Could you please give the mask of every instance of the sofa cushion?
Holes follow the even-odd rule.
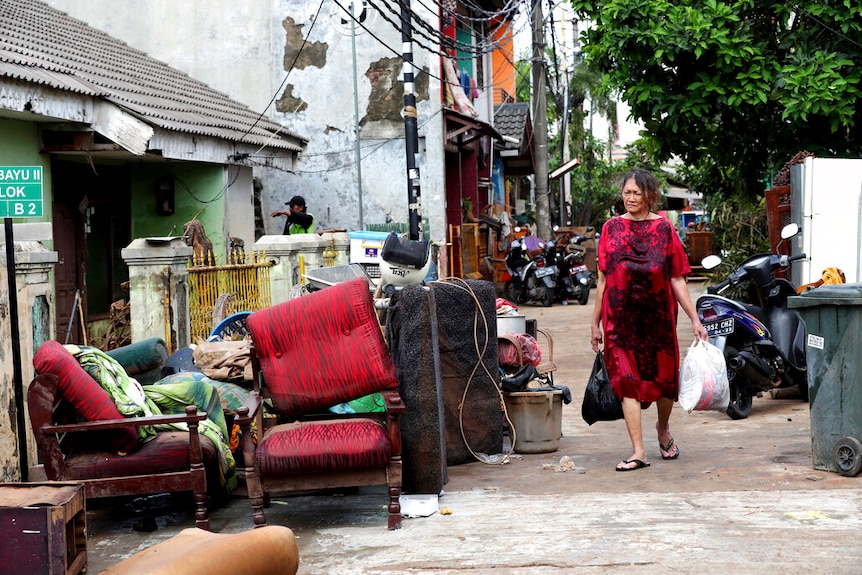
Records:
[[[356,278],[253,313],[246,320],[272,401],[282,417],[293,417],[320,410],[379,391],[396,389],[398,385],[394,363],[385,342],[374,308],[373,300],[366,279]]]
[[[61,343],[51,340],[41,345],[34,355],[33,363],[36,374],[52,374],[57,377],[59,390],[63,397],[84,420],[90,421],[122,419],[122,415],[109,395],[81,366],[72,354]],[[126,453],[133,451],[139,444],[138,432],[134,426],[106,431],[105,435],[115,450]]]
[[[338,421],[299,422],[275,426],[266,432],[255,453],[255,466],[264,477],[313,472],[340,471],[386,466],[391,456],[391,446],[383,424],[379,421],[362,418],[351,418]]]

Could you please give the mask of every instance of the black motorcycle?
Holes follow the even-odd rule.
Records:
[[[557,283],[557,295],[562,300],[574,300],[583,306],[588,302],[591,288],[596,284],[592,273],[584,263],[584,256],[587,248],[582,244],[588,240],[584,235],[576,234],[569,239],[565,246],[557,250],[556,254],[559,277]]]
[[[556,240],[541,243],[542,252],[531,259],[528,254],[522,240],[516,240],[512,243],[505,259],[508,276],[505,280],[503,291],[504,297],[511,302],[518,304],[534,301],[541,301],[545,307],[550,307],[554,300],[558,270],[555,262]]]
[[[733,419],[745,419],[751,412],[754,394],[776,388],[798,386],[802,399],[808,400],[807,367],[805,345],[805,326],[797,312],[788,308],[787,298],[798,294],[794,285],[786,279],[773,277],[773,271],[788,268],[792,262],[807,258],[804,253],[791,256],[765,253],[749,257],[724,280],[708,288],[707,293],[699,297],[696,304],[698,315],[709,336],[709,341],[722,350],[726,359],[731,399],[726,413]],[[747,303],[719,295],[728,288],[745,289]],[[716,268],[722,261],[717,255],[705,257],[701,265],[707,270]],[[799,230],[797,224],[788,224],[781,232],[782,241],[795,236]]]

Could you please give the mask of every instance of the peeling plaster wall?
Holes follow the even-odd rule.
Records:
[[[262,177],[264,213],[280,208],[282,203],[297,193],[306,197],[309,211],[317,218],[317,228],[338,227],[350,230],[359,228],[360,196],[356,158],[352,41],[349,22],[338,12],[336,3],[325,3],[323,13],[314,21],[318,1],[277,1],[279,8],[272,12],[284,12],[285,54],[279,60],[286,68],[273,74],[290,72],[277,101],[277,119],[310,140],[295,174],[269,173]],[[359,112],[363,226],[390,221],[407,222],[407,182],[405,166],[403,107],[403,84],[401,80],[401,34],[380,16],[369,12],[363,23],[374,35],[356,26],[356,67]],[[419,110],[420,137],[430,134],[441,147],[442,119],[439,113],[439,97],[429,97],[440,86],[426,73],[418,73],[416,93]],[[441,217],[431,217],[435,207],[442,211],[442,185],[429,183],[442,178],[442,151],[438,165],[430,164],[420,149],[419,163],[422,180],[422,196],[425,215],[440,223]],[[416,65],[438,76],[437,58],[417,51],[414,58]],[[267,233],[280,233],[281,218],[276,222],[265,222]],[[443,226],[439,224],[435,238],[444,239]]]
[[[5,265],[0,268],[0,278],[3,288],[0,292],[0,331],[3,335],[0,339],[0,363],[7,368],[0,370],[0,447],[2,447],[2,457],[0,457],[0,482],[21,481],[18,443],[14,375],[12,368],[12,355],[11,338],[6,336],[11,332],[9,299],[7,287],[8,277]]]
[[[40,345],[53,337],[55,321],[52,283],[49,278],[57,258],[56,252],[51,252],[38,242],[22,241],[15,244],[15,283],[17,306],[19,355],[21,371],[21,383],[24,402],[24,411],[23,415],[27,448],[27,462],[30,467],[38,463],[36,445],[30,427],[26,404],[27,389],[34,376],[32,358]],[[6,257],[6,244],[0,244],[0,305],[0,384],[0,482],[22,481],[21,468],[22,458],[19,449],[19,434],[15,396],[15,379],[11,333],[10,297],[7,287],[9,266]]]
[[[334,0],[275,0],[240,3],[230,0],[149,0],[145,12],[132,0],[46,0],[50,4],[217,88],[310,140],[295,173],[259,169],[254,172],[263,185],[261,198],[266,234],[281,234],[284,218],[268,216],[296,193],[304,196],[320,230],[329,227],[358,229],[360,206],[357,179],[351,31],[349,21]],[[371,9],[357,15],[374,35],[356,26],[357,75],[361,146],[362,211],[364,224],[407,221],[407,188],[403,120],[403,89],[399,59],[402,48],[400,31]],[[440,111],[439,55],[425,51],[416,43],[414,47],[414,65],[428,74],[418,74],[416,81],[420,143],[419,160],[423,213],[430,223],[431,238],[441,246],[445,241],[445,211],[443,187],[443,123]],[[431,26],[438,27],[437,16],[420,3],[412,6]]]

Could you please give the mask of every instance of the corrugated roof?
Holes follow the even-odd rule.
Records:
[[[521,141],[524,137],[528,118],[530,112],[528,103],[507,103],[494,106],[494,126],[501,135]],[[505,140],[503,147],[506,148],[517,149],[519,145]]]
[[[103,98],[157,128],[300,152],[306,143],[305,139],[209,86],[82,22],[37,0],[0,0],[0,77],[7,77],[46,85],[56,89]]]

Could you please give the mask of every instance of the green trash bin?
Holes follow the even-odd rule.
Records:
[[[860,343],[862,335],[862,284],[823,285],[788,299],[788,306],[798,311],[806,327],[807,335],[806,346],[813,462],[815,469],[832,471],[848,476],[856,476],[862,469],[862,362]]]

